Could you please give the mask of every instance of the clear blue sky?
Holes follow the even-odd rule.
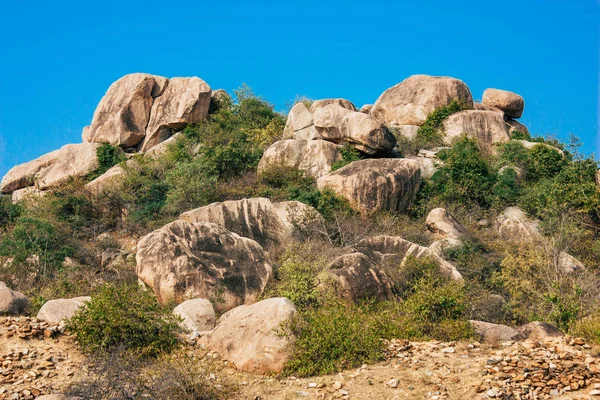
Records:
[[[344,97],[359,105],[374,102],[383,90],[416,73],[452,76],[465,80],[477,100],[488,86],[515,91],[526,99],[523,121],[535,134],[553,134],[564,139],[571,131],[585,142],[584,152],[600,154],[598,90],[599,86],[599,0],[507,0],[499,1],[433,0],[384,2],[312,1],[291,2],[165,1],[56,1],[4,1],[0,13],[0,177],[13,165],[25,162],[66,144],[81,142],[81,129],[90,122],[97,103],[111,83],[126,73],[145,72],[166,76],[199,76],[214,88],[234,89],[244,82],[281,109],[298,94],[313,98]]]

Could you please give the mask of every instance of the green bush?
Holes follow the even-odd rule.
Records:
[[[341,148],[340,151],[342,156],[342,160],[336,162],[332,165],[331,170],[332,172],[337,170],[355,161],[361,160],[363,157],[361,153],[355,148],[348,145]]]
[[[202,206],[217,201],[216,186],[218,179],[214,166],[203,157],[197,157],[188,162],[178,164],[166,174],[165,182],[169,187],[166,199],[166,210],[173,215]]]
[[[322,298],[321,293],[317,288],[319,282],[317,275],[321,269],[314,263],[302,259],[288,251],[288,254],[284,255],[284,260],[281,265],[276,271],[277,277],[277,282],[275,288],[269,293],[269,297],[284,297],[289,299],[295,305],[297,309],[302,311],[319,305]]]
[[[529,176],[533,176],[539,179],[546,178],[550,178],[558,174],[562,170],[566,163],[566,160],[562,154],[548,146],[539,143],[530,150],[531,162],[530,170],[527,171]]]
[[[444,121],[451,115],[455,113],[466,109],[466,107],[455,100],[452,100],[448,105],[438,108],[428,115],[424,123],[420,127],[417,134],[417,140],[422,143],[426,143],[436,145],[441,145],[443,132],[440,132],[443,126]]]
[[[154,357],[164,352],[168,353],[179,345],[176,334],[179,330],[178,319],[165,307],[161,306],[153,295],[136,285],[121,285],[105,284],[91,298],[86,307],[82,307],[68,322],[68,328],[75,334],[75,338],[85,351],[96,352],[119,348],[130,350],[143,357]]]
[[[583,338],[590,341],[595,344],[600,344],[600,314],[593,314],[577,321],[573,325],[569,331],[570,335]]]
[[[22,207],[17,204],[13,204],[10,196],[0,194],[0,233],[7,228],[18,218],[22,211]]]
[[[102,145],[97,148],[96,153],[99,165],[90,180],[103,174],[109,169],[115,165],[126,160],[126,156],[121,148],[107,143],[103,143]]]

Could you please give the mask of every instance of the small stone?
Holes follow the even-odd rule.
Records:
[[[397,379],[392,379],[387,382],[386,381],[386,385],[392,388],[397,388],[399,383],[399,380]]]
[[[486,393],[487,396],[493,398],[495,398],[497,396],[497,392],[496,390],[492,388],[493,389],[488,390]]]
[[[596,389],[595,389],[591,391],[590,391],[589,395],[592,396],[600,396],[600,390]]]
[[[308,388],[317,388],[317,384],[316,382],[312,382],[308,384]]]
[[[332,386],[334,388],[332,389],[338,390],[342,388],[343,386],[342,382],[338,381],[335,381]]]
[[[453,347],[449,347],[442,349],[442,353],[450,353],[450,354],[455,352],[455,348]]]

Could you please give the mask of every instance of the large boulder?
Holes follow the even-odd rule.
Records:
[[[516,119],[521,117],[524,109],[524,99],[519,95],[509,91],[490,88],[485,90],[483,94],[482,103],[485,106],[496,108],[504,112],[505,116],[509,118],[514,118]]]
[[[149,119],[154,97],[161,92],[166,84],[166,78],[155,77],[148,74],[137,73],[124,76],[111,85],[97,107],[90,126],[84,129],[83,142],[106,143],[128,147],[136,146],[144,138]]]
[[[506,122],[509,134],[511,137],[517,132],[518,132],[527,136],[528,137],[532,136],[531,135],[529,129],[523,124],[517,121],[512,119],[508,119]]]
[[[293,106],[288,115],[285,127],[283,133],[283,138],[290,138],[299,139],[301,138],[296,136],[306,136],[307,133],[311,131],[310,127],[313,127],[313,117],[311,113],[303,102],[298,102]],[[306,140],[308,139],[304,138],[302,139]]]
[[[96,154],[96,150],[100,145],[96,143],[84,143],[80,144],[68,144],[59,149],[46,154],[32,161],[14,167],[1,179],[0,188],[3,193],[9,193],[15,190],[30,186],[36,185],[39,189],[45,189],[50,187],[57,186],[67,181],[71,176],[84,176],[95,170],[99,166]]]
[[[212,330],[215,326],[216,319],[215,316],[215,312],[212,303],[206,299],[191,299],[185,301],[180,304],[173,310],[173,314],[181,318],[183,327],[193,332],[199,332]]]
[[[330,189],[339,195],[347,199],[352,207],[356,210],[366,214],[377,211],[383,211],[402,212],[407,210],[412,204],[419,187],[420,179],[420,170],[416,161],[407,159],[366,159],[354,162],[336,171],[318,179],[317,184],[319,190]]]
[[[124,176],[126,172],[124,168],[119,165],[115,165],[109,169],[103,174],[91,181],[86,184],[85,187],[90,193],[97,196],[105,190],[118,184]]]
[[[37,315],[37,319],[45,321],[52,324],[61,322],[69,319],[82,307],[86,305],[84,304],[92,299],[88,296],[65,299],[60,299],[50,300],[41,307]]]
[[[344,136],[342,132],[342,122],[345,116],[354,112],[337,104],[329,104],[315,109],[313,116],[314,126],[321,137],[327,140],[335,142],[339,142],[343,140]]]
[[[314,101],[311,105],[309,111],[314,114],[318,109],[325,107],[329,105],[336,105],[351,111],[357,111],[357,110],[354,104],[348,100],[340,98],[330,98],[324,99]]]
[[[444,133],[444,143],[450,146],[455,139],[465,133],[468,137],[476,139],[481,143],[491,148],[493,144],[506,142],[510,140],[506,124],[500,113],[492,111],[468,110],[452,114],[445,120],[443,125]]]
[[[506,325],[490,323],[482,321],[470,320],[470,323],[474,331],[475,335],[477,335],[480,341],[487,344],[499,344],[507,341],[520,340],[523,338],[519,331]]]
[[[394,136],[388,132],[388,130],[371,115],[359,112],[352,112],[345,115],[341,122],[342,140],[347,142],[352,146],[361,151],[367,154],[373,155],[379,152],[390,150],[394,148],[396,144],[396,140]]]
[[[392,283],[383,270],[364,254],[356,252],[340,256],[333,261],[327,268],[327,274],[334,283],[333,287],[340,296],[350,301],[357,303],[362,300],[375,299],[385,299],[390,297],[392,293]],[[330,283],[326,281],[326,287]]]
[[[312,223],[323,223],[322,217],[315,209],[301,202],[293,201],[273,203],[268,198],[252,198],[233,201],[228,201],[215,203],[186,212],[181,215],[180,219],[194,223],[201,222],[208,222],[215,223],[241,236],[252,239],[267,249],[278,248],[302,237],[302,229],[308,229]]]
[[[418,164],[420,170],[421,178],[424,179],[429,179],[436,173],[438,169],[438,165],[443,164],[442,161],[436,158],[432,158],[419,156],[410,156],[405,158],[413,160]]]
[[[164,92],[155,100],[151,110],[150,118],[146,131],[146,135],[141,145],[141,151],[145,152],[154,146],[172,136],[175,131],[183,129],[187,124],[191,124],[199,122],[205,119],[208,115],[211,99],[211,89],[209,85],[201,79],[196,77],[189,78],[172,78]]]
[[[539,221],[530,220],[522,210],[519,207],[513,206],[507,208],[497,216],[496,221],[497,229],[501,237],[508,240],[522,242],[533,242],[541,239],[542,237],[538,229]]]
[[[331,171],[331,168],[334,163],[343,159],[340,151],[341,146],[335,144],[328,141],[320,140],[299,140],[289,139],[278,141],[266,149],[258,165],[258,173],[259,175],[270,169],[280,167],[296,169],[304,171],[309,175],[317,179]]]
[[[272,275],[272,269],[265,251],[256,241],[242,237],[217,224],[205,222],[199,223],[177,220],[148,234],[139,241],[136,257],[138,279],[152,289],[161,303],[166,303],[173,300],[178,302],[192,298],[203,298],[216,299],[216,312],[223,312],[242,304],[250,304],[256,302]]]
[[[564,336],[564,334],[558,329],[552,325],[545,322],[538,321],[534,321],[521,326],[517,328],[517,330],[523,338],[538,341],[543,341],[547,339],[556,338]]]
[[[428,213],[425,223],[428,230],[441,238],[453,237],[454,238],[461,238],[466,232],[465,228],[444,208],[435,208]]]
[[[27,297],[23,294],[17,291],[12,290],[6,286],[3,282],[0,282],[0,315],[17,315],[23,313],[27,308],[29,304]]]
[[[209,350],[217,352],[225,359],[233,363],[236,368],[243,371],[254,373],[280,373],[292,354],[294,338],[289,334],[282,334],[286,324],[296,315],[296,308],[287,298],[271,298],[252,305],[244,305],[233,309],[221,316],[215,329],[208,334],[202,337],[201,341]]]
[[[439,107],[448,105],[451,101],[455,100],[468,107],[472,107],[473,103],[471,92],[465,83],[455,78],[423,75],[413,75],[400,83],[384,91],[375,103],[371,111],[372,115],[389,127],[403,125],[422,125],[429,114]]]

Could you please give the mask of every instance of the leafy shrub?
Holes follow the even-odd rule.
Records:
[[[417,138],[421,143],[441,144],[442,135],[440,131],[442,129],[444,121],[451,115],[455,113],[466,109],[466,107],[455,100],[452,100],[448,105],[438,108],[428,115],[425,121],[418,131]]]
[[[301,259],[295,254],[288,250],[280,267],[276,270],[277,278],[277,283],[275,287],[269,295],[269,297],[283,297],[287,298],[300,310],[304,310],[319,305],[322,297],[317,287],[320,282],[316,277],[322,268],[314,263],[306,260]]]
[[[0,195],[0,232],[7,228],[18,218],[22,211],[22,207],[17,204],[13,204],[10,196],[4,195]]]
[[[594,314],[576,321],[573,325],[569,331],[569,333],[573,336],[581,337],[592,342],[596,344],[600,344],[600,314]]]
[[[342,160],[336,162],[332,165],[331,170],[332,172],[337,170],[355,161],[362,159],[363,157],[359,151],[355,148],[348,145],[341,148],[340,152],[342,156]]]
[[[193,209],[210,203],[217,200],[216,193],[217,175],[213,165],[203,157],[197,157],[188,162],[178,164],[166,174],[165,182],[169,187],[167,194],[165,206],[167,211],[176,214],[182,211]]]
[[[125,154],[121,148],[107,143],[104,143],[96,149],[96,154],[99,166],[94,173],[92,179],[101,175],[105,173],[109,169],[115,165],[126,160]]]
[[[548,146],[539,143],[530,150],[531,162],[530,170],[528,171],[528,175],[536,177],[538,179],[553,177],[559,173],[565,165],[566,161],[562,154]]]
[[[519,131],[513,131],[511,134],[511,139],[518,140],[525,140],[529,141],[531,140],[531,136],[528,133]]]
[[[86,225],[90,225],[97,221],[99,216],[98,211],[89,197],[79,193],[74,193],[67,191],[55,191],[51,197],[52,207],[54,210],[54,215],[61,221],[68,222],[73,229],[78,229]]]
[[[80,309],[68,322],[68,327],[74,332],[76,340],[86,351],[97,352],[119,347],[135,351],[141,356],[154,357],[163,352],[169,352],[179,344],[175,334],[179,330],[177,318],[166,308],[159,304],[154,296],[135,285],[120,285],[106,284],[99,289],[97,293],[93,295],[87,306]]]

